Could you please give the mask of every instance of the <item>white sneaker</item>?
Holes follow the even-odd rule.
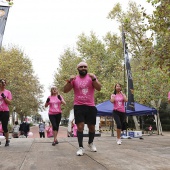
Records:
[[[96,146],[92,143],[90,144],[88,144],[88,146],[92,152],[97,152]]]
[[[83,156],[83,155],[85,151],[83,147],[80,147],[76,154],[78,155],[76,156]]]
[[[117,144],[120,145],[121,145],[122,142],[121,139],[117,139]]]

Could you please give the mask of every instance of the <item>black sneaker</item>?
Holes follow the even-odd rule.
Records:
[[[1,141],[0,144],[1,146]]]
[[[52,146],[55,146],[56,144],[56,142],[54,142],[53,141]]]
[[[5,144],[5,148],[7,146],[9,146],[10,141],[8,139]]]
[[[58,144],[60,142],[56,141],[55,140],[55,144]]]

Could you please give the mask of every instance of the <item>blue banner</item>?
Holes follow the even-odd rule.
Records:
[[[11,7],[7,6],[0,6],[0,49],[1,51],[2,42],[5,28],[8,15],[9,9]]]
[[[133,82],[131,70],[130,62],[128,54],[128,48],[126,43],[125,42],[125,34],[122,30],[122,39],[124,51],[124,56],[126,69],[127,79],[127,87],[128,97],[128,101],[126,106],[126,110],[136,111],[135,110],[134,97],[134,93]]]

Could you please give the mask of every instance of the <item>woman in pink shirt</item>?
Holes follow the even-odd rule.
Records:
[[[46,126],[47,138],[53,137],[53,131],[51,123],[49,121],[49,126],[47,128]]]
[[[122,142],[120,138],[121,136],[121,131],[123,123],[125,120],[126,115],[125,114],[125,102],[127,102],[127,98],[125,94],[123,94],[121,84],[117,83],[115,86],[114,92],[111,96],[111,97],[110,101],[112,102],[114,106],[113,115],[115,121],[117,125],[117,144],[120,145],[121,145],[121,141]]]
[[[46,103],[45,102],[45,107],[48,107],[49,105],[49,118],[52,125],[53,131],[54,140],[52,144],[54,147],[57,143],[58,144],[57,136],[59,128],[59,126],[61,119],[61,112],[62,114],[61,108],[61,104],[66,104],[62,96],[58,94],[58,91],[56,86],[53,86],[51,89],[51,96],[48,97]]]
[[[12,99],[12,95],[10,91],[5,89],[6,83],[7,82],[3,79],[0,79],[0,120],[2,123],[2,127],[4,131],[4,133],[6,140],[5,146],[9,146],[9,140],[8,138],[9,134],[8,129],[9,113],[9,109],[8,105],[10,104]]]
[[[168,101],[170,105],[170,90],[168,93]]]

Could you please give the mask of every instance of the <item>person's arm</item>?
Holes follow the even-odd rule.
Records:
[[[128,100],[125,94],[121,91],[121,93],[123,97],[125,102],[129,101]]]
[[[88,73],[92,80],[92,83],[94,88],[99,91],[101,90],[101,85],[99,81],[97,79],[93,73]]]
[[[61,102],[61,104],[65,105],[66,103],[61,95],[58,95],[58,98]]]
[[[9,103],[10,105],[12,100],[8,99],[4,93],[1,94],[1,95],[5,102],[5,103],[9,105]]]
[[[48,107],[50,100],[50,98],[47,98],[45,105],[45,107]]]
[[[72,90],[73,87],[72,82],[76,77],[77,76],[72,75],[71,77],[70,75],[70,80],[67,80],[67,82],[65,86],[64,87],[63,92],[66,93],[67,93]]]
[[[112,94],[111,97],[110,102],[113,103],[114,103],[115,98],[115,94]]]

